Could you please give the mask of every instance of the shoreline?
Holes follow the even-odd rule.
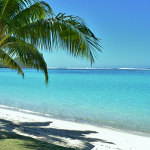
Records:
[[[93,124],[89,122],[80,121],[71,119],[63,118],[65,117],[61,118],[60,116],[58,117],[59,116],[54,116],[52,115],[39,112],[37,112],[29,110],[19,108],[15,107],[8,106],[4,105],[0,105],[0,110],[2,109],[11,110],[17,112],[23,113],[26,114],[33,115],[46,118],[51,119],[57,120],[70,122],[75,123],[86,125],[95,126],[93,127],[108,129],[121,132],[125,133],[134,134],[132,135],[137,135],[145,137],[149,137],[150,139],[150,133],[142,132],[138,131],[140,132],[134,130],[122,128],[116,128],[112,126],[108,126],[103,124],[94,124],[93,122]]]
[[[81,123],[70,121],[58,119],[55,118],[50,116],[44,116],[39,114],[35,112],[29,111],[25,112],[25,110],[19,109],[14,110],[9,108],[9,107],[2,105],[0,105],[0,117],[1,121],[6,120],[10,122],[11,123],[7,124],[6,128],[11,131],[38,139],[53,143],[59,145],[70,147],[70,146],[76,148],[80,149],[85,149],[86,145],[88,150],[89,147],[94,150],[104,150],[102,149],[116,150],[120,149],[121,150],[149,150],[150,148],[150,137],[129,132],[123,131],[125,130],[116,129],[109,127],[100,127],[89,124]],[[18,128],[18,124],[20,124],[19,128]],[[57,142],[61,140],[62,142]],[[58,140],[53,140],[53,139],[57,139]],[[26,126],[24,125],[27,124]]]

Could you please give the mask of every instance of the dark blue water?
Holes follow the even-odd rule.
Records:
[[[49,114],[55,117],[63,118],[72,120],[86,122],[99,125],[104,125],[119,128],[127,129],[142,132],[150,133],[150,70],[49,70],[49,74],[50,80],[48,86],[45,85],[44,80],[44,75],[40,72],[33,70],[25,70],[25,79],[21,79],[23,78],[15,72],[7,69],[0,69],[0,104],[34,111]]]

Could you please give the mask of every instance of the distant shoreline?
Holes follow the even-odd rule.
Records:
[[[150,68],[73,68],[67,67],[69,68],[46,68],[49,70],[150,70]],[[5,67],[0,67],[0,69],[9,69],[11,68]],[[25,68],[21,67],[24,69],[31,69],[36,70],[33,68]]]
[[[48,70],[150,70],[150,68],[48,68]]]

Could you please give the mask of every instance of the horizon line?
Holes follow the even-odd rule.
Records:
[[[56,70],[54,69],[58,70],[56,69],[60,70],[58,69],[62,70],[60,69],[69,70],[78,70],[76,69],[81,70],[109,70],[113,69],[114,70],[150,70],[150,68],[80,68],[76,67],[78,68],[74,67],[50,67],[46,69],[48,69],[48,70],[52,69]]]

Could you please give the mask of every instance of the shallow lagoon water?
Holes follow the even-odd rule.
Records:
[[[107,126],[141,132],[150,133],[150,70],[119,70],[115,69],[103,70],[49,70],[49,83],[47,87],[44,81],[44,74],[30,69],[24,69],[25,77],[24,79],[19,75],[15,72],[8,69],[0,69],[0,104],[13,107],[29,110],[51,115],[55,117],[72,120],[75,121]]]

